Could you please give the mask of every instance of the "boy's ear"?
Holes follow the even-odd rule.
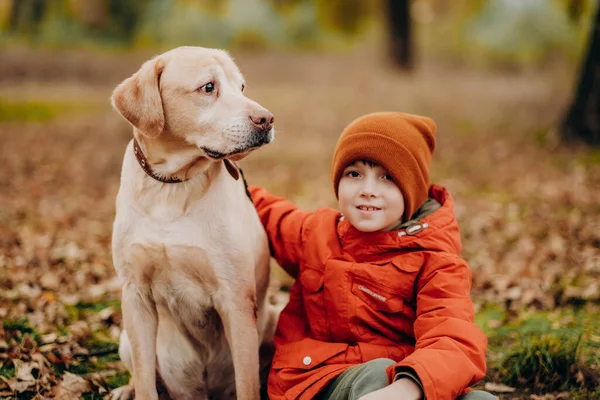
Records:
[[[161,96],[159,88],[160,77],[164,69],[165,63],[161,58],[157,57],[144,63],[140,69],[129,78],[124,81],[115,88],[111,97],[111,102],[114,108],[126,119],[143,134],[149,137],[156,137],[161,134],[164,128],[164,115]]]

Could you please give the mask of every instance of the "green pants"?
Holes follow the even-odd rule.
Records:
[[[389,384],[386,372],[388,366],[396,364],[392,359],[380,358],[350,368],[328,385],[316,398],[320,400],[357,400],[362,396],[383,388]],[[497,397],[485,391],[472,391],[461,396],[456,400],[497,400]]]

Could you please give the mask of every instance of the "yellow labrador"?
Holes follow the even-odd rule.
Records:
[[[244,79],[234,62],[225,51],[195,47],[180,47],[165,53],[143,64],[139,71],[116,87],[112,96],[113,107],[133,125],[133,138],[126,150],[117,200],[113,236],[113,259],[116,270],[123,280],[122,307],[124,325],[119,354],[133,376],[129,385],[113,391],[112,398],[158,399],[157,380],[168,397],[176,399],[226,399],[238,397],[245,400],[259,399],[259,345],[272,340],[275,316],[268,309],[265,299],[269,278],[269,254],[266,236],[234,163],[256,148],[272,141],[274,117],[270,112],[244,95]]]

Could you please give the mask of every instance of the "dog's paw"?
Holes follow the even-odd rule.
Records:
[[[135,399],[135,390],[133,386],[131,385],[127,385],[115,389],[111,391],[111,393],[106,398],[110,400],[131,400]]]

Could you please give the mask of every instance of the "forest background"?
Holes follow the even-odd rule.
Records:
[[[506,399],[600,399],[600,150],[589,140],[577,141],[565,132],[565,122],[582,88],[584,65],[600,58],[597,51],[590,58],[591,38],[597,24],[597,0],[422,0],[389,2],[376,0],[0,0],[0,398],[101,398],[111,389],[126,383],[129,376],[118,359],[117,348],[121,328],[120,287],[112,265],[110,243],[115,199],[124,147],[131,138],[131,129],[110,107],[108,99],[114,86],[137,70],[143,61],[174,46],[193,45],[228,49],[247,78],[247,94],[276,114],[277,140],[254,153],[241,163],[248,180],[292,200],[305,209],[336,205],[329,176],[332,151],[341,129],[355,117],[372,111],[397,110],[431,116],[438,123],[438,144],[432,166],[432,181],[447,187],[454,197],[464,245],[463,254],[472,269],[476,323],[489,335],[488,376],[478,385]],[[274,264],[272,302],[283,303],[292,281]]]

